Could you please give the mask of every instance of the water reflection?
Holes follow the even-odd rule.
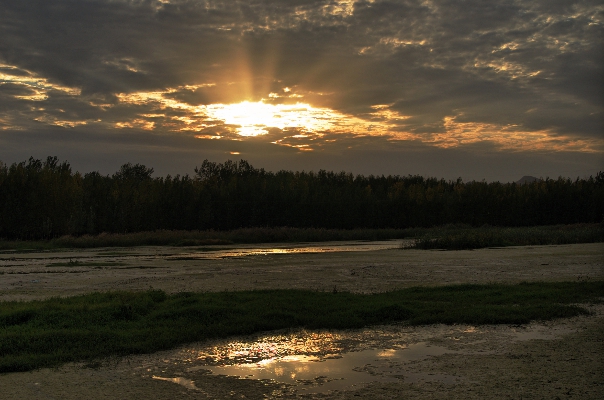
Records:
[[[170,246],[137,247],[136,252],[119,250],[121,248],[74,250],[51,252],[37,252],[0,254],[0,267],[41,266],[43,267],[54,263],[74,262],[73,267],[85,268],[87,263],[110,262],[155,262],[165,260],[175,261],[180,260],[215,260],[229,258],[256,256],[345,252],[362,252],[395,249],[399,248],[412,240],[385,240],[383,241],[354,241],[307,243],[279,243],[248,245],[239,245],[228,247],[218,246],[168,247]]]
[[[401,371],[393,372],[393,365],[443,354],[449,350],[439,346],[430,346],[425,343],[416,343],[400,349],[371,349],[328,356],[294,355],[267,359],[254,363],[242,363],[230,365],[197,367],[211,370],[213,374],[221,375],[236,376],[249,379],[269,379],[282,383],[294,384],[299,386],[298,390],[310,393],[325,392],[331,390],[338,390],[360,386],[372,382],[393,382],[405,378]],[[423,379],[434,380],[434,376],[425,375]]]
[[[188,259],[215,259],[237,257],[255,256],[285,254],[306,254],[319,253],[342,252],[362,252],[383,250],[401,248],[401,240],[389,240],[387,241],[374,241],[370,242],[364,241],[316,243],[311,244],[307,243],[297,244],[275,244],[263,246],[251,247],[239,246],[235,248],[203,247],[190,252],[182,253],[166,258],[179,260]]]
[[[155,366],[153,378],[167,380],[195,390],[195,379],[208,374],[272,382],[285,385],[300,394],[325,393],[335,390],[355,390],[374,382],[436,382],[447,385],[459,383],[469,378],[442,373],[431,366],[431,358],[446,354],[487,356],[496,352],[500,344],[528,340],[548,340],[568,332],[570,328],[557,328],[553,330],[546,325],[532,324],[528,326],[450,326],[442,325],[413,328],[388,327],[370,328],[358,331],[299,331],[288,333],[258,336],[244,340],[221,341],[183,348],[162,366]]]
[[[303,331],[295,333],[282,335],[273,335],[265,336],[256,341],[233,341],[225,343],[221,343],[203,350],[186,349],[184,359],[190,362],[202,362],[208,365],[221,366],[225,365],[257,363],[264,360],[281,359],[290,356],[304,355],[308,356],[329,357],[348,350],[343,344],[343,333],[331,332],[312,332]]]
[[[351,340],[349,332],[314,332],[302,331],[297,333],[263,336],[254,341],[241,341],[219,342],[215,345],[199,349],[190,348],[181,350],[180,361],[187,364],[186,373],[207,370],[216,375],[232,376],[244,379],[269,380],[279,383],[294,385],[300,393],[321,393],[333,390],[354,389],[372,382],[394,382],[402,380],[413,382],[419,380],[436,380],[447,383],[454,383],[458,378],[446,375],[430,375],[418,373],[404,373],[404,364],[453,351],[424,342],[409,344],[404,343],[394,344],[388,348],[359,348],[360,343]],[[191,388],[194,382],[178,377],[164,379]]]

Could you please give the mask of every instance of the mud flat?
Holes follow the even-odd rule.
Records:
[[[234,248],[215,246],[187,248],[161,247],[115,248],[55,252],[19,253],[0,253],[0,301],[41,299],[56,296],[68,296],[96,291],[161,289],[170,293],[185,291],[223,291],[283,288],[299,288],[330,291],[335,287],[341,291],[372,293],[413,286],[495,282],[516,283],[524,281],[554,281],[604,278],[604,243],[551,246],[515,247],[459,251],[400,250],[401,241],[355,242],[311,243],[295,245],[241,246]]]
[[[594,315],[522,326],[444,326],[410,327],[402,325],[373,327],[364,330],[324,332],[272,332],[252,337],[231,338],[227,341],[195,343],[166,352],[106,360],[91,364],[68,364],[59,368],[0,375],[3,399],[150,398],[154,399],[291,398],[333,399],[364,398],[382,399],[485,398],[604,399],[604,306],[589,306]],[[399,250],[399,242],[359,242],[270,246],[183,248],[160,247],[33,253],[0,253],[0,301],[37,299],[116,289],[131,290],[162,289],[168,292],[240,290],[264,288],[299,288],[375,292],[411,286],[469,283],[604,279],[604,244],[521,247],[467,251],[431,251]]]

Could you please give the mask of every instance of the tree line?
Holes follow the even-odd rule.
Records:
[[[0,162],[0,238],[25,240],[46,239],[67,235],[134,232],[160,230],[226,230],[248,227],[268,227],[327,228],[332,229],[425,227],[460,223],[472,225],[521,226],[602,222],[604,214],[604,172],[587,179],[546,179],[527,184],[450,181],[419,176],[367,176],[321,170],[317,172],[267,171],[253,167],[245,160],[217,163],[206,160],[189,175],[180,176],[152,177],[154,170],[140,164],[125,164],[113,175],[102,175],[98,172],[81,173],[72,171],[69,162],[61,162],[55,157],[49,157],[44,161],[32,158],[9,166]]]

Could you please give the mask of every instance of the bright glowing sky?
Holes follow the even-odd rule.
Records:
[[[55,155],[82,171],[114,172],[125,162],[138,162],[154,167],[158,175],[190,173],[204,159],[221,162],[240,158],[270,170],[341,170],[366,174],[422,174],[436,177],[512,181],[524,175],[582,177],[604,170],[604,6],[601,1],[407,0],[385,1],[305,0],[0,0],[0,143],[0,160],[6,163]]]

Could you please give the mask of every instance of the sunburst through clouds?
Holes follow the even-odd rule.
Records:
[[[159,92],[143,92],[117,95],[122,105],[144,105],[153,107],[153,112],[142,114],[131,120],[116,122],[115,128],[136,128],[144,130],[158,130],[167,129],[180,132],[192,132],[197,139],[243,140],[267,136],[273,144],[297,148],[302,151],[313,151],[313,145],[321,141],[336,142],[338,135],[366,136],[371,135],[387,135],[395,126],[392,122],[408,118],[384,109],[385,106],[373,106],[364,119],[325,107],[315,107],[307,103],[275,103],[277,95],[270,93],[267,99],[256,101],[244,101],[227,104],[219,103],[203,105],[193,105],[174,99],[173,95],[184,88],[177,88]],[[288,99],[304,96],[289,94]],[[287,93],[292,90],[284,87],[283,92]],[[188,91],[199,87],[188,86]],[[209,88],[215,85],[202,85]]]
[[[421,0],[404,2],[337,0],[293,3],[269,0],[191,2],[171,0],[83,2],[71,13],[66,0],[42,2],[38,10],[18,6],[18,2],[4,2],[7,12],[0,16],[0,26],[13,29],[0,37],[8,51],[0,54],[0,130],[7,149],[9,137],[13,148],[20,148],[32,132],[54,132],[44,137],[49,143],[73,132],[98,135],[100,141],[108,143],[128,132],[137,132],[126,140],[140,140],[137,145],[144,148],[149,133],[205,152],[229,153],[230,141],[249,144],[236,146],[247,157],[262,147],[262,157],[280,159],[284,147],[316,153],[307,160],[325,160],[337,153],[353,166],[358,160],[347,149],[355,149],[375,162],[389,156],[398,166],[403,158],[400,154],[422,148],[440,162],[442,150],[451,155],[458,150],[480,156],[480,151],[494,151],[510,157],[566,152],[569,160],[584,152],[594,156],[604,153],[602,129],[601,63],[599,58],[604,6],[581,0],[564,7],[551,7],[547,1],[484,4],[476,0],[463,6]],[[59,35],[49,35],[37,18],[42,15],[66,32],[71,41],[59,44]],[[83,28],[94,24],[99,34],[91,35]],[[88,136],[73,134],[79,141]]]
[[[226,124],[236,126],[238,134],[242,136],[256,136],[268,133],[268,129],[277,128],[282,130],[290,128],[300,129],[306,132],[317,132],[330,130],[337,121],[345,120],[346,116],[326,108],[316,108],[304,103],[298,103],[290,105],[284,104],[268,104],[262,101],[254,102],[245,101],[237,104],[213,104],[206,107],[209,116],[221,120]]]
[[[405,130],[405,121],[410,118],[395,111],[388,105],[372,105],[369,111],[358,116],[347,114],[325,107],[315,107],[307,103],[275,104],[264,99],[257,101],[245,101],[227,104],[192,105],[173,99],[170,95],[183,88],[159,92],[124,94],[117,96],[123,104],[140,105],[154,103],[154,113],[139,114],[136,118],[114,124],[119,128],[136,128],[146,130],[160,130],[167,129],[179,132],[192,132],[197,139],[244,140],[266,136],[274,144],[296,148],[302,151],[311,151],[327,142],[337,142],[339,137],[364,137],[379,136],[391,141],[415,141],[442,148],[449,148],[484,142],[488,142],[502,149],[519,151],[526,150],[579,151],[596,152],[601,145],[599,140],[586,138],[580,139],[565,135],[555,135],[547,131],[529,131],[518,125],[505,125],[459,122],[456,116],[446,116],[443,120],[444,131],[419,134]]]

